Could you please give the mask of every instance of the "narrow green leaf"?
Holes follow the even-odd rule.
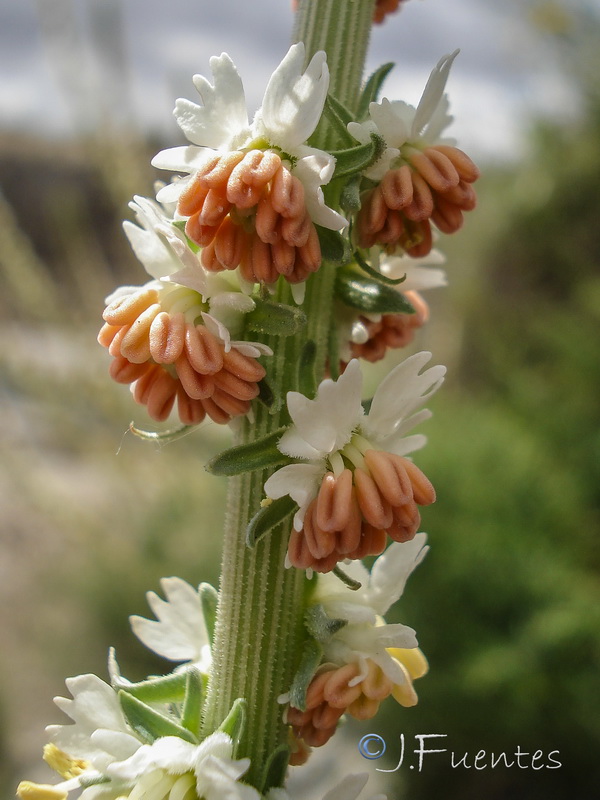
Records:
[[[308,631],[314,639],[321,643],[325,643],[338,631],[348,624],[348,620],[332,618],[327,615],[322,604],[317,604],[309,607],[305,614],[305,625]]]
[[[247,701],[243,698],[237,698],[234,702],[229,713],[217,730],[230,736],[234,743],[234,750],[239,743],[240,739],[243,734],[246,718]]]
[[[362,585],[360,582],[355,580],[349,576],[337,565],[333,568],[332,573],[338,577],[350,590],[356,591],[360,589]]]
[[[311,638],[305,642],[302,658],[298,669],[294,677],[290,690],[290,705],[302,711],[306,710],[306,695],[308,687],[321,661],[323,653],[323,649],[320,643]]]
[[[406,274],[398,279],[392,279],[382,274],[373,268],[362,256],[358,250],[354,252],[355,260],[362,270],[377,280],[385,284],[394,286],[404,282],[406,279]]]
[[[381,157],[386,147],[385,141],[380,135],[371,133],[371,141],[365,144],[361,144],[342,150],[334,151],[330,154],[335,157],[336,161],[334,175],[334,179],[337,179],[354,175],[365,169]]]
[[[267,758],[261,784],[261,794],[265,796],[271,788],[276,788],[283,787],[286,779],[287,772],[290,756],[290,749],[285,745],[280,745]]]
[[[315,366],[316,354],[317,350],[315,340],[308,340],[303,347],[298,364],[298,376],[297,381],[298,391],[306,397],[313,399],[316,393],[317,385]]]
[[[281,428],[276,431],[251,443],[230,448],[217,455],[205,465],[205,469],[211,474],[223,476],[230,476],[261,469],[283,465],[289,461],[289,457],[281,453],[277,448],[277,442],[286,428]]]
[[[351,259],[351,249],[349,244],[345,238],[339,233],[335,231],[327,229],[317,225],[316,228],[319,240],[323,259],[335,265],[341,265],[349,263]]]
[[[133,730],[143,739],[149,743],[166,736],[176,736],[194,744],[198,744],[198,739],[188,730],[156,710],[147,705],[124,690],[118,691],[118,697],[124,714]]]
[[[368,116],[369,106],[371,102],[375,102],[378,98],[381,87],[386,77],[394,66],[394,62],[389,62],[378,68],[370,77],[362,90],[358,105],[357,118],[360,122]]]
[[[340,205],[343,211],[349,213],[354,212],[359,210],[361,206],[360,193],[361,177],[359,174],[352,176],[344,186],[340,194]]]
[[[354,140],[347,130],[347,124],[354,119],[351,113],[345,106],[329,94],[326,98],[324,109],[324,116],[337,133],[339,140],[345,143],[352,144]]]
[[[201,724],[201,718],[202,704],[204,692],[204,682],[202,674],[197,668],[191,667],[186,674],[187,678],[186,682],[185,697],[182,712],[182,718],[181,720],[183,727],[190,731],[195,737],[199,737]]]
[[[202,582],[199,587],[199,595],[203,612],[204,619],[208,634],[209,640],[212,642],[214,635],[214,629],[216,620],[218,600],[218,593],[216,589],[208,583]]]
[[[186,676],[185,672],[180,672],[161,677],[151,678],[141,682],[131,683],[119,677],[112,680],[112,686],[117,690],[122,690],[140,700],[147,702],[178,702],[184,699],[185,694]]]
[[[245,318],[246,330],[254,332],[279,336],[287,336],[295,334],[306,325],[306,315],[300,308],[264,300],[255,299],[255,309],[247,314]]]
[[[414,309],[401,293],[393,288],[371,278],[357,276],[356,272],[349,270],[339,270],[336,279],[336,295],[347,305],[366,313],[402,313],[409,314],[414,313]]]
[[[298,505],[287,495],[262,506],[257,513],[253,516],[248,525],[246,531],[246,540],[248,548],[253,548],[259,540],[272,531],[275,527],[283,522],[298,509]]]

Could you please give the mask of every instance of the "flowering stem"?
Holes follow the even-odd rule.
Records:
[[[204,713],[203,732],[207,736],[221,723],[238,697],[244,697],[249,705],[244,735],[237,756],[251,758],[251,769],[243,779],[259,787],[266,759],[277,746],[287,743],[287,734],[282,721],[282,707],[276,699],[288,690],[299,661],[304,637],[303,613],[304,572],[284,567],[290,523],[281,525],[250,550],[245,544],[245,530],[250,518],[256,513],[264,496],[264,482],[268,473],[260,471],[229,479],[219,603],[213,648],[213,669]],[[330,90],[343,103],[353,107],[360,86],[375,0],[303,0],[298,13],[295,40],[305,42],[308,61],[313,53],[322,49],[327,52],[331,77]],[[331,265],[325,264],[308,282],[304,310],[309,320],[304,336],[264,338],[275,353],[270,360],[269,378],[281,398],[294,386],[294,372],[304,340],[312,338],[317,348],[316,373],[319,380],[325,372],[335,271]],[[274,411],[258,404],[254,423],[243,421],[235,444],[247,444],[276,430],[285,422],[282,407]],[[331,133],[325,128],[318,131],[314,146],[330,145]],[[274,299],[290,303],[290,288],[285,284]]]

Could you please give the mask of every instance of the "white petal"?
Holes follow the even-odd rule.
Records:
[[[306,464],[293,464],[282,467],[266,480],[264,489],[267,496],[274,499],[288,495],[300,506],[300,513],[295,516],[295,527],[299,522],[299,530],[302,525],[303,514],[310,503],[317,494],[321,479],[324,473],[324,467],[320,465]]]
[[[421,562],[429,549],[426,543],[427,537],[425,533],[418,533],[412,540],[404,543],[393,542],[387,549],[374,563],[368,587],[365,592],[367,602],[375,609],[377,613],[383,615],[399,599],[403,592],[408,578],[412,572]]]
[[[459,52],[458,48],[451,54],[442,57],[430,75],[416,110],[412,126],[411,134],[411,138],[415,138],[421,135],[429,122],[430,122],[442,98],[450,70],[453,62]]]
[[[342,215],[325,205],[324,197],[321,186],[329,182],[335,167],[335,159],[325,152],[309,148],[302,149],[310,152],[298,160],[292,173],[301,180],[305,190],[305,204],[311,218],[315,224],[334,230],[341,230],[349,223]]]
[[[179,172],[190,173],[200,169],[210,160],[215,157],[214,151],[207,149],[194,146],[181,146],[167,149],[161,151],[152,159],[151,164],[159,169],[171,170]],[[177,186],[177,184],[172,184],[166,186],[158,192],[157,199],[162,203],[168,188],[172,186]]]
[[[286,55],[271,77],[266,89],[260,114],[257,118],[257,123],[262,126],[270,143],[278,146],[286,153],[293,154],[296,148],[307,140],[315,129],[321,116],[329,84],[329,75],[325,53],[320,51],[313,56],[306,70],[302,73],[305,56],[304,43],[297,43],[291,47]]]
[[[241,134],[247,136],[248,132],[248,122],[245,98],[242,82],[235,66],[229,56],[224,53],[219,57],[211,57],[210,65],[214,80],[214,85],[201,75],[195,75],[192,79],[204,106],[199,106],[187,100],[179,99],[174,112],[178,123],[188,139],[195,144],[217,149],[228,149],[232,141]]]
[[[188,287],[199,293],[205,298],[207,290],[207,279],[205,271],[199,262],[192,268],[187,266],[169,275],[165,279],[172,283]]]

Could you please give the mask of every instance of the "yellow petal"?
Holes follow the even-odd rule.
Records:
[[[65,779],[70,779],[76,777],[81,774],[90,767],[89,763],[82,759],[74,758],[61,750],[54,744],[50,743],[44,746],[43,758],[50,767]]]
[[[386,652],[404,666],[413,680],[424,676],[429,671],[428,663],[422,651],[418,648],[405,649],[397,648],[388,648]]]
[[[52,785],[36,784],[29,781],[22,781],[17,788],[17,796],[23,800],[66,800],[68,794],[60,788]]]

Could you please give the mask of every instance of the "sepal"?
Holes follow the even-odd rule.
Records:
[[[269,502],[261,507],[257,513],[253,516],[248,525],[246,531],[246,543],[249,548],[253,548],[259,540],[272,531],[272,529],[283,522],[291,515],[297,511],[298,505],[287,495]]]
[[[336,295],[347,305],[366,313],[402,313],[409,314],[414,313],[414,308],[404,297],[400,292],[380,281],[369,277],[361,277],[353,270],[341,269],[336,276]]]
[[[305,644],[301,661],[298,669],[293,679],[289,694],[289,699],[290,705],[302,711],[306,710],[306,696],[308,688],[322,659],[323,653],[323,648],[319,642],[312,638],[307,640]]]
[[[334,151],[330,154],[336,159],[335,171],[333,177],[336,179],[353,176],[367,168],[380,158],[386,148],[386,142],[379,134],[372,133],[370,142],[358,145],[339,151]]]
[[[318,236],[323,260],[327,261],[337,266],[348,264],[352,256],[350,244],[340,233],[317,225],[315,226]]]
[[[285,745],[279,745],[267,758],[260,787],[262,795],[266,795],[271,788],[276,788],[283,787],[286,778],[290,755],[290,748]]]
[[[355,141],[347,129],[348,123],[354,120],[352,113],[339,101],[331,95],[327,95],[323,111],[323,115],[327,120],[335,131],[341,142],[351,145]]]
[[[218,592],[211,584],[204,582],[199,585],[199,595],[201,603],[205,625],[207,630],[209,641],[213,641],[216,620],[218,600]]]
[[[358,174],[351,177],[345,184],[340,193],[340,206],[344,212],[350,214],[359,210],[361,206],[360,190],[362,177]]]
[[[280,452],[277,448],[277,443],[286,428],[281,428],[274,432],[253,442],[227,449],[213,458],[205,465],[205,469],[211,474],[221,476],[232,476],[256,470],[285,465],[289,462],[289,458]]]
[[[305,313],[299,308],[279,303],[263,300],[256,298],[255,303],[255,309],[247,314],[245,318],[247,330],[254,332],[279,336],[289,336],[295,334],[305,326],[307,321]]]
[[[198,739],[193,733],[166,716],[135,697],[126,690],[119,690],[118,695],[119,701],[124,714],[130,726],[140,738],[150,743],[159,738],[170,736],[178,737],[193,744],[198,744]]]
[[[393,67],[395,66],[393,62],[389,62],[378,68],[368,79],[361,93],[358,106],[357,115],[358,122],[366,119],[368,115],[370,103],[377,101],[381,87],[385,79]]]
[[[186,673],[183,671],[134,683],[127,680],[113,670],[111,674],[111,686],[117,692],[122,690],[139,700],[149,703],[160,703],[179,702],[184,699],[186,688]]]
[[[200,735],[202,702],[205,690],[205,681],[206,679],[198,669],[192,667],[187,670],[186,677],[185,699],[184,701],[181,720],[183,727],[190,731],[197,739]]]
[[[305,626],[312,637],[320,643],[325,643],[336,633],[348,624],[348,620],[340,619],[334,619],[328,616],[322,604],[316,604],[307,610],[305,616]]]
[[[237,698],[234,702],[227,716],[223,721],[217,730],[228,735],[232,739],[234,747],[234,753],[243,734],[246,721],[247,707],[247,701],[243,698]]]

